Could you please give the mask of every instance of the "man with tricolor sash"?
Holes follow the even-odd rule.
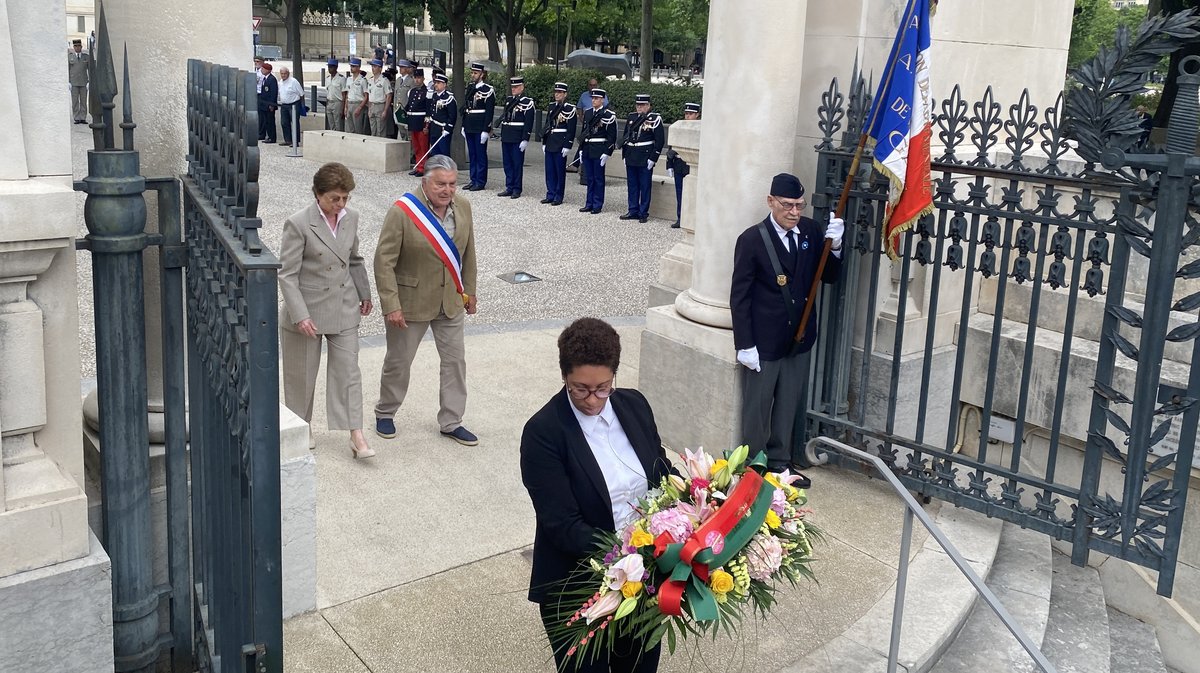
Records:
[[[382,368],[379,399],[375,409],[377,434],[385,438],[396,437],[394,418],[407,394],[412,363],[424,334],[431,328],[441,361],[438,422],[441,434],[469,447],[477,444],[479,439],[462,425],[467,393],[464,336],[465,314],[475,314],[477,271],[471,203],[457,193],[457,164],[446,155],[429,156],[420,188],[399,198],[385,216],[374,260],[375,280],[386,325],[387,350]]]

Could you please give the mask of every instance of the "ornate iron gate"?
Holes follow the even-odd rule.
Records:
[[[1102,169],[1094,164],[1101,149],[1079,145],[1080,159],[1066,137],[1062,97],[1051,107],[1038,111],[1026,93],[1004,112],[989,88],[980,101],[967,102],[957,87],[935,110],[934,211],[904,237],[900,259],[890,263],[881,247],[881,226],[888,181],[868,171],[857,177],[847,212],[847,250],[841,283],[823,289],[821,330],[808,392],[807,433],[837,436],[873,447],[913,491],[1014,522],[1073,544],[1073,562],[1086,563],[1088,550],[1097,550],[1159,571],[1158,593],[1171,595],[1199,412],[1200,372],[1191,364],[1200,358],[1200,284],[1199,161],[1195,154],[1200,60],[1186,63],[1166,153],[1128,156],[1110,147]],[[820,107],[821,145],[814,205],[819,222],[840,194],[870,104],[866,85],[858,77],[847,97],[834,80]],[[976,448],[965,430],[973,415],[980,426]]]
[[[168,654],[173,671],[281,673],[282,669],[282,623],[276,258],[257,238],[257,112],[254,74],[196,61],[188,62],[188,173],[180,179],[140,176],[127,60],[123,80],[122,148],[117,149],[113,102],[117,88],[105,14],[101,6],[91,74],[91,108],[95,147],[88,155],[89,175],[75,186],[88,194],[84,213],[89,235],[77,245],[93,254],[104,545],[112,561],[115,671],[151,672]],[[166,540],[154,540],[151,512],[142,253],[150,245],[160,245],[165,426]],[[166,547],[169,586],[153,585],[155,548]],[[159,232],[146,234],[146,189],[157,192]],[[166,617],[169,633],[158,633],[161,618]]]

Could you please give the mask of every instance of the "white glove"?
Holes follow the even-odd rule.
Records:
[[[829,218],[829,222],[825,234],[825,238],[831,239],[835,244],[842,239],[845,229],[844,220],[836,217],[834,213],[830,213]]]
[[[604,154],[600,157],[599,162],[601,167],[604,167],[608,158],[609,155]]]
[[[652,170],[654,166],[655,162],[652,160],[647,159],[647,170]]]
[[[525,151],[528,144],[528,141],[521,141],[519,144],[519,149],[522,153],[523,152]]]
[[[434,95],[435,92],[431,89],[427,90],[426,95],[425,97],[428,99],[432,99]]]
[[[546,154],[547,153],[547,149],[545,145],[543,143],[542,148],[544,154]]]
[[[569,154],[569,148],[563,148],[561,152],[563,158],[567,158]]]
[[[465,129],[466,128],[460,127],[460,133],[464,139],[466,138],[466,134]]]
[[[753,371],[760,372],[761,368],[757,347],[752,347],[748,349],[742,349],[737,351],[737,358],[738,362]]]
[[[486,132],[481,132],[480,137],[480,144],[486,144],[487,140],[488,140],[489,134],[485,131]]]
[[[672,168],[668,168],[666,172],[667,176],[671,178],[674,178],[674,172]]]

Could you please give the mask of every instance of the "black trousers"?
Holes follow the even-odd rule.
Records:
[[[636,641],[631,638],[619,638],[615,641],[613,653],[600,653],[592,660],[586,661],[575,667],[564,669],[563,664],[567,657],[566,653],[572,644],[561,640],[551,642],[557,670],[569,673],[657,673],[661,651],[661,644],[643,653],[644,642]],[[539,606],[544,628],[554,624],[561,618],[565,620],[569,615],[559,615],[559,605],[551,604],[540,604]]]
[[[810,352],[793,354],[777,360],[761,361],[761,371],[757,372],[743,367],[742,441],[749,446],[751,457],[761,450],[767,454],[769,468],[782,469],[792,461],[796,430],[795,423],[798,412],[806,405]],[[803,463],[803,453],[798,451],[797,461]]]
[[[258,110],[259,116],[259,140],[272,143],[276,142],[276,134],[275,113],[266,106],[260,105]]]
[[[280,125],[283,141],[288,144],[292,144],[293,128],[293,121],[294,117],[298,120],[295,116],[297,104],[282,104],[279,106],[280,114]]]

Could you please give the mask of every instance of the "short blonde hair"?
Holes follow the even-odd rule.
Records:
[[[325,193],[336,190],[341,190],[348,193],[354,189],[356,185],[351,171],[344,165],[338,162],[330,162],[321,166],[313,176],[313,190],[314,196],[319,197]]]

